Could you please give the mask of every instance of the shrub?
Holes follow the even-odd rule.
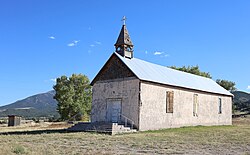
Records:
[[[17,145],[16,145],[13,150],[13,153],[18,154],[25,154],[25,148],[23,146]]]

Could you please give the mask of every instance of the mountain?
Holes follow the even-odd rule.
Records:
[[[234,103],[236,110],[243,112],[249,112],[250,114],[250,94],[245,92],[239,91],[235,91],[233,92],[232,92],[234,96]]]
[[[58,112],[56,110],[57,106],[57,102],[53,97],[55,94],[55,90],[54,92],[53,90],[46,93],[43,93],[31,96],[26,98],[22,100],[17,101],[8,105],[7,105],[0,107],[0,117],[5,117],[8,115],[20,115],[20,116],[32,118],[33,117],[49,117],[58,118],[59,116]]]

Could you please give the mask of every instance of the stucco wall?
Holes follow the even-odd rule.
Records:
[[[122,108],[121,110],[123,115],[127,116],[135,122],[135,126],[138,127],[138,122],[139,110],[138,106],[139,102],[138,97],[139,99],[139,80],[133,77],[128,77],[130,78],[119,79],[107,81],[100,81],[95,83],[92,90],[93,92],[92,104],[91,119],[92,122],[106,121],[106,117],[107,99],[122,99]]]
[[[141,82],[141,95],[140,117],[140,121],[139,130],[151,130],[165,128],[169,128],[185,126],[206,125],[232,125],[232,98],[227,96],[223,96],[206,93],[202,93],[198,91],[194,91],[160,85],[156,85],[151,83],[145,82]],[[166,113],[166,91],[174,91],[173,113]],[[193,98],[194,94],[198,94],[198,117],[193,116]],[[223,99],[222,100],[222,113],[220,114],[218,113],[219,109],[219,98]]]

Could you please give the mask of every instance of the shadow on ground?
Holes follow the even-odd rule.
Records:
[[[4,132],[0,132],[0,135],[30,135],[43,134],[47,134],[62,133],[68,133],[72,132],[67,130],[68,129],[51,129],[49,130],[40,130],[24,131],[18,131]]]

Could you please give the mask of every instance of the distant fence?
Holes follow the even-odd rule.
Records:
[[[248,115],[250,115],[250,113],[245,113],[247,114],[233,114],[232,117],[233,118],[246,117]]]

